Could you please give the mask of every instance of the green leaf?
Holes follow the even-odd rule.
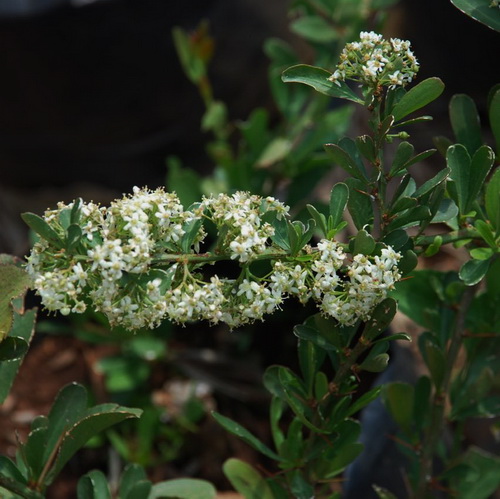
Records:
[[[373,484],[372,487],[377,495],[378,499],[397,499],[397,497],[392,493],[386,489],[375,484]]]
[[[469,186],[471,166],[471,159],[465,147],[460,144],[455,144],[457,145],[450,146],[447,151],[447,163],[450,168],[450,178],[454,181],[457,195],[457,202],[461,215],[467,213],[466,209],[469,196]]]
[[[353,255],[360,254],[371,255],[375,249],[376,243],[372,236],[362,228],[357,234],[354,239],[353,251]]]
[[[460,279],[467,285],[470,286],[475,285],[483,279],[487,272],[490,264],[490,260],[473,260],[468,261],[464,263],[460,269],[459,274]]]
[[[436,213],[432,219],[430,223],[443,223],[456,218],[459,212],[458,207],[452,199],[446,198],[441,200],[439,207]]]
[[[15,311],[11,329],[8,337],[19,338],[23,339],[29,346],[34,332],[36,316],[36,309],[26,311],[23,315]],[[0,380],[2,380],[0,384],[0,405],[6,399],[23,358],[22,356],[14,360],[6,361],[0,361]]]
[[[366,339],[371,341],[377,338],[391,323],[397,311],[397,302],[392,298],[387,298],[380,302],[376,307],[372,313],[371,319],[366,323],[363,335]]]
[[[180,478],[157,483],[153,485],[150,493],[147,497],[147,499],[163,499],[167,498],[176,499],[215,499],[217,492],[214,486],[209,482],[201,479],[185,478]],[[137,497],[145,497],[143,496],[134,496]],[[131,497],[130,499],[136,499]]]
[[[285,405],[282,399],[277,397],[273,396],[270,406],[270,423],[273,440],[276,449],[280,448],[285,439],[284,433],[280,427],[280,421],[283,414]]]
[[[324,148],[327,153],[329,157],[331,157],[335,164],[337,164],[348,173],[354,177],[361,180],[365,178],[362,172],[359,168],[355,161],[346,151],[336,144],[325,144]]]
[[[339,36],[338,32],[334,29],[333,25],[327,22],[323,17],[311,15],[312,16],[302,16],[290,23],[290,30],[309,41],[319,43],[327,43],[336,40]]]
[[[12,325],[14,311],[11,304],[12,299],[22,296],[26,291],[30,284],[31,280],[27,272],[23,269],[13,264],[0,264],[0,342],[7,336]]]
[[[15,360],[20,359],[25,355],[28,350],[29,346],[27,341],[22,338],[9,336],[0,343],[0,362]]]
[[[61,238],[55,230],[41,217],[35,214],[27,212],[22,214],[21,213],[21,217],[26,224],[36,233],[43,239],[44,239],[59,249],[63,247],[63,242]]]
[[[349,410],[346,416],[347,417],[353,416],[370,403],[378,397],[382,389],[382,386],[379,386],[371,390],[370,390],[357,399],[349,408]]]
[[[447,179],[450,173],[450,168],[445,168],[441,170],[433,177],[420,186],[413,194],[413,197],[420,198],[424,196]]]
[[[54,451],[54,448],[60,444],[64,435],[81,417],[87,407],[87,391],[83,386],[76,383],[71,383],[60,390],[48,416],[49,422],[47,429],[46,445],[43,459],[45,463]]]
[[[282,80],[286,83],[291,83],[295,82],[304,84],[310,86],[319,92],[331,97],[335,97],[349,100],[359,104],[364,105],[364,101],[360,98],[343,82],[339,82],[340,86],[328,80],[332,73],[321,68],[301,64],[286,69],[282,74]]]
[[[413,155],[414,151],[414,146],[408,142],[402,140],[398,145],[391,167],[389,174],[392,178],[400,173],[405,171],[404,165],[408,162]]]
[[[314,342],[298,339],[298,354],[300,367],[307,391],[309,396],[312,396],[316,372],[318,372],[325,358],[326,352],[318,348]]]
[[[414,394],[413,417],[415,423],[416,429],[420,431],[425,427],[426,421],[430,414],[429,410],[430,400],[432,389],[430,378],[427,376],[421,376],[417,381],[414,388]]]
[[[362,362],[359,366],[359,369],[362,370],[376,373],[381,372],[386,369],[390,358],[387,353],[382,353],[371,357],[369,357]]]
[[[464,466],[460,473],[456,473],[456,478],[452,483],[453,489],[459,491],[459,495],[460,499],[487,499],[498,490],[500,483],[500,458],[481,449],[471,446],[461,458],[461,462],[468,466]]]
[[[76,224],[72,224],[67,228],[66,245],[66,250],[71,251],[76,247],[80,241],[82,237],[82,230],[80,226]]]
[[[396,122],[415,111],[423,107],[436,99],[444,91],[444,83],[438,78],[430,78],[421,82],[417,85],[409,90],[399,101],[394,107],[391,114],[393,115]]]
[[[200,200],[202,194],[200,186],[201,184],[201,177],[193,170],[183,166],[177,157],[172,156],[167,159],[167,173],[166,184],[169,191],[176,193],[183,206],[188,206]]]
[[[337,228],[343,218],[343,214],[345,210],[349,196],[349,190],[346,184],[342,183],[336,183],[332,189],[330,196],[330,203],[329,205],[330,215],[332,218],[332,228]]]
[[[190,253],[192,250],[192,246],[194,243],[204,221],[200,218],[198,219],[194,219],[184,224],[183,229],[185,233],[182,237],[180,242],[181,248],[184,253]]]
[[[482,220],[476,220],[475,225],[476,230],[478,231],[481,236],[490,247],[495,250],[499,249],[498,247],[498,243],[496,242],[495,235],[490,224],[487,223]],[[471,253],[472,255],[472,250]]]
[[[77,198],[74,202],[70,213],[70,224],[79,224],[81,215],[81,209],[83,204],[83,200],[81,198]]]
[[[371,228],[374,218],[374,212],[371,199],[369,195],[366,191],[366,187],[364,183],[357,179],[353,178],[349,178],[344,182],[348,185],[349,191],[348,208],[350,214],[357,229],[360,230],[367,226]]]
[[[285,159],[292,150],[293,144],[288,138],[282,137],[276,137],[268,143],[255,163],[256,167],[263,168],[267,168]]]
[[[93,470],[79,478],[77,486],[77,499],[111,499],[111,495],[106,477],[102,471],[98,470]]]
[[[10,477],[0,475],[0,492],[3,494],[6,490],[12,493],[5,496],[5,499],[17,499],[21,498],[26,499],[44,499],[45,495],[42,494],[33,490],[23,483],[16,480]],[[2,499],[4,496],[2,495]]]
[[[224,428],[231,433],[239,437],[240,438],[252,447],[273,460],[279,461],[283,460],[280,456],[270,449],[245,428],[239,424],[215,411],[212,411],[212,415],[217,422]]]
[[[398,268],[402,274],[404,276],[414,270],[418,263],[418,258],[413,250],[406,250],[403,254],[402,258],[398,264]]]
[[[307,325],[297,325],[293,328],[293,332],[297,337],[314,343],[322,349],[327,350],[335,350],[337,349],[336,345],[332,343],[320,333],[317,329]]]
[[[396,382],[385,384],[382,393],[382,397],[386,407],[394,420],[403,431],[407,434],[411,434],[413,421],[414,395],[414,387],[408,383]]]
[[[473,0],[451,0],[451,3],[460,10],[471,18],[484,24],[493,30],[500,31],[500,16],[498,11],[498,7],[490,6],[491,1]]]
[[[357,147],[361,154],[372,163],[375,162],[377,154],[376,148],[372,138],[368,135],[362,135],[364,136],[357,137],[355,141]]]
[[[498,157],[500,157],[500,87],[494,90],[490,101],[489,102],[489,108],[488,113],[489,117],[490,125],[496,144],[496,152]]]
[[[417,225],[422,221],[428,220],[432,217],[429,208],[426,206],[417,206],[407,210],[399,214],[389,223],[388,227],[388,231],[394,231],[394,229],[411,227]]]
[[[247,463],[235,458],[229,458],[223,465],[223,472],[237,491],[246,499],[275,499],[267,483],[257,470]],[[200,499],[194,497],[191,499]]]
[[[9,478],[22,484],[27,484],[26,478],[23,475],[14,462],[5,456],[1,455],[0,458],[0,477]]]
[[[496,230],[497,236],[500,232],[500,167],[494,173],[486,186],[485,199],[485,206],[487,215],[491,223]]]
[[[478,148],[482,146],[481,127],[480,122],[476,106],[473,100],[468,96],[464,94],[457,94],[452,97],[449,104],[450,119],[453,131],[457,142],[465,146],[471,158]]]
[[[300,499],[309,499],[314,497],[314,490],[311,484],[306,481],[302,474],[299,470],[295,470],[291,472],[290,483],[290,488],[292,493],[295,498]]]
[[[402,229],[397,229],[394,231],[390,232],[383,238],[383,242],[387,245],[389,245],[393,247],[395,251],[398,251],[405,246],[409,239],[408,233]]]
[[[435,387],[438,389],[441,387],[444,377],[446,368],[446,361],[445,354],[441,348],[436,343],[430,333],[425,333],[420,336],[418,341],[420,350],[430,373],[431,378]]]
[[[173,41],[180,61],[186,76],[194,83],[199,83],[206,73],[206,68],[204,62],[196,53],[191,45],[190,40],[186,32],[182,29],[178,27],[174,27],[172,30]]]
[[[477,201],[486,178],[494,163],[495,159],[495,155],[492,149],[488,146],[484,145],[478,149],[472,157],[469,179],[468,197],[467,202],[466,211],[471,211],[474,202]]]
[[[134,499],[134,497],[148,497],[149,490],[147,494],[139,495],[134,490],[136,484],[141,483],[147,480],[147,476],[143,467],[134,463],[130,463],[132,464],[128,464],[124,470],[120,479],[119,491],[119,495],[120,499]],[[151,489],[151,483],[150,486]]]
[[[321,230],[323,236],[326,237],[328,232],[328,229],[325,214],[321,213],[312,205],[309,204],[305,206],[315,222],[317,228]],[[277,243],[281,247],[285,249],[289,249],[289,244],[285,247],[281,246],[281,244]],[[272,238],[274,241],[273,237]]]
[[[46,483],[50,484],[70,458],[94,436],[106,429],[127,419],[140,417],[142,410],[133,408],[124,407],[113,403],[109,403],[88,408],[76,421],[61,434],[62,439],[59,446],[60,448],[55,461],[47,476]],[[67,419],[74,420],[74,417],[68,415]]]

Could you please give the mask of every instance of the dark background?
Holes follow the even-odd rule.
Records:
[[[271,35],[295,41],[287,29],[288,0],[190,0],[186,2],[158,0],[105,0],[92,3],[47,0],[34,2],[4,1],[0,6],[0,245],[0,250],[21,255],[27,250],[25,229],[19,219],[19,213],[27,210],[40,211],[60,200],[72,200],[75,196],[106,202],[137,185],[155,187],[165,183],[165,157],[177,154],[185,164],[202,172],[209,172],[211,166],[204,152],[204,138],[198,128],[203,109],[198,93],[181,71],[171,39],[172,26],[195,29],[201,19],[208,18],[217,45],[211,71],[216,96],[227,102],[231,117],[244,119],[257,104],[271,106],[266,73],[267,61],[262,49],[262,42]],[[477,100],[484,120],[486,96],[490,87],[500,80],[498,58],[500,46],[498,34],[462,14],[447,1],[423,0],[419,1],[405,0],[391,11],[385,34],[409,39],[421,64],[420,80],[429,76],[440,76],[447,84],[446,97],[428,111],[436,117],[435,123],[420,127],[421,141],[426,149],[435,133],[448,134],[447,99],[456,92],[468,93]]]

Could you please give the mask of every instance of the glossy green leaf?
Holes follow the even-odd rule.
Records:
[[[299,363],[301,371],[309,397],[312,396],[316,372],[320,369],[325,357],[325,351],[319,349],[315,343],[307,340],[299,339],[298,342],[298,351]]]
[[[475,103],[470,97],[464,94],[457,94],[452,97],[449,104],[450,119],[453,131],[455,135],[456,142],[465,146],[471,158],[478,148],[482,146],[481,127],[479,117]]]
[[[140,417],[142,410],[133,408],[123,407],[113,403],[109,403],[88,408],[78,419],[72,426],[66,425],[59,445],[60,449],[58,453],[55,461],[47,477],[46,482],[50,484],[70,458],[93,437],[104,430],[127,419]],[[74,416],[69,415],[67,411],[64,412],[67,421],[75,420]]]
[[[320,371],[316,373],[315,379],[314,392],[315,397],[318,401],[322,399],[326,396],[329,391],[329,384],[328,379],[325,373]]]
[[[413,155],[414,151],[414,146],[408,142],[403,141],[398,144],[391,167],[389,174],[392,177],[397,175],[400,173],[405,171],[404,165],[408,162]]]
[[[285,405],[282,399],[277,397],[273,396],[270,406],[270,423],[273,440],[276,449],[279,449],[285,439],[284,434],[280,426],[280,421],[284,411]]]
[[[399,101],[394,107],[391,114],[393,115],[396,122],[415,111],[423,107],[436,99],[444,91],[444,83],[438,78],[428,78],[409,90]]]
[[[337,346],[331,342],[325,337],[315,328],[308,325],[300,324],[302,325],[296,325],[293,329],[293,333],[299,338],[315,343],[319,348],[326,350],[336,350]]]
[[[404,228],[411,227],[417,225],[422,221],[429,220],[431,219],[431,214],[429,208],[426,206],[417,206],[397,215],[389,224],[388,229],[389,231],[393,231],[399,228]]]
[[[464,263],[460,269],[459,274],[460,278],[466,285],[470,286],[474,285],[478,283],[483,279],[487,272],[490,264],[490,260],[473,260],[468,261]]]
[[[420,186],[413,194],[413,197],[420,198],[424,196],[434,189],[443,182],[447,179],[450,173],[450,168],[445,168],[441,170],[433,177]]]
[[[93,470],[79,478],[77,486],[77,499],[111,499],[111,495],[106,477],[102,471],[98,470]]]
[[[356,145],[361,154],[372,163],[376,160],[377,153],[375,145],[372,138],[368,135],[364,135],[359,137],[355,140]]]
[[[45,495],[41,493],[37,492],[30,488],[24,483],[18,481],[13,478],[6,476],[0,475],[0,491],[2,499],[17,499],[21,498],[26,499],[45,499]],[[7,492],[5,495],[5,490]]]
[[[469,186],[471,166],[471,159],[465,147],[460,144],[455,144],[457,145],[450,146],[447,151],[447,163],[450,168],[450,177],[454,182],[456,190],[458,206],[462,215],[466,213],[466,209],[469,196]]]
[[[458,207],[452,199],[446,198],[441,200],[439,207],[436,213],[432,219],[430,223],[443,223],[456,218],[459,212]]]
[[[484,221],[479,219],[474,224],[476,229],[488,245],[493,249],[498,250],[499,246],[495,238],[495,235],[492,226]]]
[[[313,206],[308,204],[306,207],[315,222],[317,228],[320,229],[324,237],[326,237],[328,230],[325,214],[321,213]],[[289,244],[287,243],[288,246],[283,249],[289,249]],[[283,247],[280,243],[279,246]]]
[[[66,245],[66,249],[71,252],[79,243],[82,237],[82,230],[80,226],[76,224],[72,224],[67,228]]]
[[[329,207],[330,215],[332,218],[332,228],[335,228],[339,225],[343,218],[343,214],[347,205],[348,200],[349,196],[349,190],[346,184],[342,183],[336,183],[332,189],[330,196],[330,202]]]
[[[47,440],[44,457],[45,462],[53,452],[55,447],[60,443],[65,433],[81,418],[87,407],[87,391],[83,386],[76,383],[72,383],[62,388],[58,394],[49,414],[49,422],[47,430]]]
[[[480,147],[472,157],[469,179],[468,197],[467,202],[466,211],[471,211],[474,202],[477,201],[486,178],[494,163],[495,159],[494,151],[487,145]]]
[[[415,269],[418,263],[418,258],[413,250],[407,250],[403,252],[403,256],[398,263],[398,269],[404,277],[406,275]]]
[[[363,179],[364,177],[353,158],[344,150],[336,144],[325,144],[324,148],[328,155],[331,157],[335,164],[337,164],[348,173],[354,177],[359,179]]]
[[[23,338],[8,336],[4,340],[0,342],[0,362],[16,360],[21,358],[25,355],[28,350],[29,346],[27,342]]]
[[[390,215],[394,215],[401,212],[415,207],[418,203],[417,199],[413,197],[402,196],[391,206],[390,211]]]
[[[386,369],[390,358],[387,353],[382,353],[366,359],[359,365],[359,369],[365,371],[372,372],[376,373],[381,372]]]
[[[377,127],[376,144],[376,148],[380,148],[383,144],[394,123],[394,116],[391,114],[385,117]]]
[[[384,236],[383,241],[384,243],[393,247],[395,251],[398,251],[408,242],[409,238],[408,234],[402,229],[397,229],[391,232]]]
[[[264,478],[250,464],[235,458],[230,458],[223,464],[223,472],[236,490],[246,499],[274,499],[272,492]],[[198,496],[191,499],[200,499]]]
[[[79,224],[81,215],[81,209],[83,204],[83,200],[81,198],[77,198],[73,203],[70,214],[70,224]]]
[[[282,80],[286,83],[301,83],[310,86],[319,92],[331,97],[335,97],[349,100],[357,103],[363,105],[364,101],[360,98],[343,82],[339,82],[340,86],[328,80],[332,73],[321,68],[301,64],[289,68],[284,71],[282,75]]]
[[[487,215],[491,223],[496,230],[496,235],[500,234],[500,167],[494,173],[486,186],[485,199],[485,206]]]
[[[387,298],[378,304],[372,313],[371,319],[366,323],[363,335],[366,339],[371,341],[377,338],[389,325],[392,321],[397,311],[397,302],[392,298]]]
[[[360,230],[367,226],[371,228],[374,218],[374,214],[371,197],[366,191],[366,187],[364,183],[357,179],[353,178],[348,178],[345,182],[349,188],[349,193],[348,206],[349,212],[357,229]]]
[[[212,415],[217,422],[224,428],[232,434],[237,436],[240,438],[252,447],[273,460],[281,461],[283,459],[264,444],[245,428],[239,424],[215,411],[212,411]]]
[[[153,485],[150,493],[147,497],[147,499],[162,499],[166,498],[185,499],[215,499],[217,492],[214,486],[209,482],[201,479],[185,478],[180,478],[157,483]]]
[[[21,213],[21,217],[26,224],[36,233],[43,239],[44,239],[53,245],[58,249],[63,247],[63,242],[61,238],[55,230],[41,217],[35,214],[27,212],[22,214]]]
[[[498,7],[494,7],[490,6],[491,1],[473,0],[451,0],[451,3],[461,11],[475,20],[480,22],[492,29],[500,32],[500,16],[498,11]]]
[[[371,255],[375,249],[376,243],[372,236],[362,228],[357,234],[354,239],[353,251],[353,255],[360,254]]]
[[[148,488],[143,482],[148,482],[146,473],[143,467],[134,463],[132,463],[127,465],[122,474],[120,479],[119,490],[119,495],[120,499],[133,499],[136,497],[148,497],[149,490],[145,493],[139,494],[135,486],[139,483],[141,488]],[[151,489],[151,483],[149,482],[149,489]]]

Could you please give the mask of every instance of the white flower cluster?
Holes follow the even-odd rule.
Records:
[[[288,296],[296,296],[303,304],[313,298],[323,313],[346,325],[368,319],[372,310],[386,295],[400,277],[397,266],[400,255],[388,246],[375,256],[355,255],[350,262],[339,243],[322,239],[315,248],[304,248],[307,258],[291,258],[281,248],[273,247],[268,238],[275,232],[273,226],[262,218],[271,211],[271,219],[287,215],[288,207],[271,197],[263,198],[240,192],[230,196],[224,194],[204,199],[201,205],[191,211],[185,211],[175,194],[135,188],[133,194],[111,203],[109,209],[90,203],[81,205],[78,223],[81,229],[81,237],[76,243],[64,246],[42,238],[34,246],[28,259],[27,268],[45,307],[52,311],[58,310],[63,314],[82,313],[89,307],[106,315],[111,325],[134,329],[157,327],[165,318],[177,323],[206,319],[212,323],[225,322],[232,328],[260,320],[277,309]],[[64,242],[74,204],[59,203],[57,210],[46,211],[44,219],[54,233]],[[220,259],[237,259],[242,266],[241,274],[236,280],[214,275],[208,281],[203,274],[202,266]],[[201,223],[205,218],[214,222],[220,232],[216,255],[195,253],[206,235]],[[248,265],[258,257],[273,260],[268,276],[260,278],[253,276]],[[190,251],[185,252],[184,236],[189,237]]]
[[[410,49],[410,42],[394,38],[387,41],[379,34],[372,32],[360,32],[360,41],[347,43],[340,56],[340,61],[335,71],[328,79],[336,84],[347,79],[358,81],[371,87],[383,85],[389,85],[390,87],[403,86],[412,81],[419,69],[419,65],[413,53]]]
[[[237,192],[231,196],[222,193],[216,197],[204,198],[203,205],[208,210],[208,215],[214,222],[219,230],[225,226],[225,241],[231,252],[231,259],[236,259],[242,262],[246,262],[265,251],[268,238],[274,234],[274,228],[267,222],[263,223],[261,218],[263,214],[274,211],[279,218],[287,214],[289,207],[271,197],[264,198],[244,192]]]

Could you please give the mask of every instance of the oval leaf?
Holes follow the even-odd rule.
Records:
[[[282,81],[286,83],[301,83],[310,86],[319,92],[329,96],[350,100],[359,104],[364,104],[364,101],[355,94],[345,83],[339,82],[340,86],[328,80],[332,73],[321,68],[301,64],[286,69],[282,74]]]
[[[438,78],[430,78],[423,81],[408,91],[393,108],[392,113],[396,122],[415,111],[423,107],[436,99],[444,91],[444,83]]]

